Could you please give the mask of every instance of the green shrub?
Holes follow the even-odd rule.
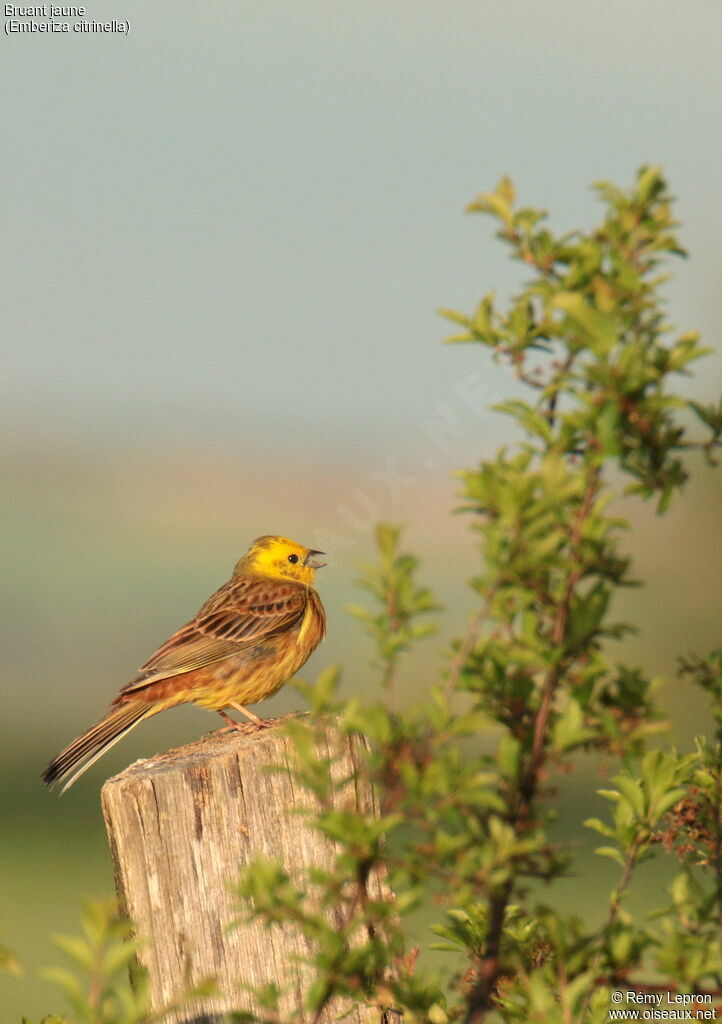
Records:
[[[703,407],[674,393],[671,381],[705,353],[694,332],[674,336],[665,324],[660,289],[665,258],[681,254],[666,186],[659,169],[644,167],[629,192],[606,183],[595,186],[606,210],[597,229],[554,237],[541,211],[516,206],[513,185],[507,180],[469,206],[498,220],[500,237],[532,276],[504,311],[489,293],[470,315],[444,311],[461,329],[449,342],[480,344],[511,369],[529,396],[499,404],[498,411],[515,419],[524,435],[517,447],[462,473],[462,499],[480,541],[481,570],[470,582],[480,604],[465,635],[455,642],[444,679],[419,682],[419,706],[399,711],[389,697],[399,656],[428,632],[433,597],[415,583],[416,560],[399,550],[399,530],[385,524],[378,528],[379,566],[365,566],[360,584],[373,596],[374,609],[352,607],[376,645],[384,696],[375,702],[360,696],[343,705],[333,697],[334,676],[326,672],[309,695],[315,712],[339,715],[342,730],[370,737],[369,772],[380,796],[379,819],[333,809],[331,773],[314,755],[313,725],[294,725],[300,782],[317,794],[321,807],[314,826],[340,844],[334,871],[314,873],[298,891],[278,866],[256,863],[244,872],[241,888],[255,914],[269,921],[294,921],[314,945],[316,981],[307,994],[307,1009],[317,1014],[336,996],[402,1013],[409,1022],[482,1021],[607,1021],[612,990],[704,995],[722,987],[722,881],[720,655],[682,663],[682,675],[706,688],[713,702],[716,732],[688,756],[646,745],[665,726],[651,700],[656,684],[639,669],[615,663],[608,652],[630,627],[609,617],[614,591],[634,584],[618,540],[627,523],[607,511],[620,488],[653,499],[663,513],[687,478],[690,452],[701,450],[711,462],[722,431],[722,407]],[[610,802],[610,816],[582,823],[605,837],[597,853],[616,862],[619,873],[602,926],[594,929],[553,909],[553,882],[569,871],[572,854],[551,844],[548,832],[554,809],[549,772],[569,769],[578,753],[590,751],[620,759],[621,768],[603,794]],[[680,856],[680,872],[654,924],[634,921],[623,904],[638,864],[665,851]],[[423,902],[438,907],[435,947],[461,954],[464,966],[446,983],[421,966],[406,937],[408,916]],[[375,871],[388,877],[394,899],[372,898],[367,882]],[[700,422],[706,437],[690,439],[689,420]],[[488,754],[477,739],[484,732],[494,746]],[[538,900],[539,880],[547,883],[547,903]]]

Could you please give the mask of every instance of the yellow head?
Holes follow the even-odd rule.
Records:
[[[267,535],[256,539],[247,552],[239,561],[234,570],[235,575],[255,574],[278,579],[290,579],[308,585],[313,583],[316,569],[326,565],[316,557],[324,553],[303,546],[289,539],[277,536]]]

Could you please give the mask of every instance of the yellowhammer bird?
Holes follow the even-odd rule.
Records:
[[[302,667],[324,636],[326,619],[323,605],[313,585],[316,569],[325,565],[316,557],[323,554],[276,535],[257,538],[235,567],[232,578],[210,597],[193,619],[175,633],[139,668],[139,675],[122,689],[101,721],[77,738],[53,760],[42,776],[48,786],[66,780],[63,792],[110,747],[142,720],[168,708],[188,702],[216,711],[234,728],[247,729],[249,725],[236,722],[223,709],[231,707],[243,713],[257,729],[268,724],[243,706],[269,697]]]

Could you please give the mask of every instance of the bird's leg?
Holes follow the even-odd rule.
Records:
[[[229,705],[243,714],[255,725],[256,729],[260,729],[269,727],[273,724],[273,720],[262,719],[253,712],[249,710],[241,704],[231,701]]]
[[[239,722],[235,720],[223,710],[216,709],[218,713],[227,724],[227,729],[246,734],[254,732],[272,725],[272,721],[261,719],[242,705],[234,702],[228,704],[248,717],[249,721],[245,722]],[[227,731],[223,729],[220,731]]]
[[[230,730],[244,732],[248,730],[248,723],[239,723],[226,713],[225,711],[218,709],[218,713],[227,724],[227,726]]]

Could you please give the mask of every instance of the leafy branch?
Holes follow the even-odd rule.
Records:
[[[448,340],[485,345],[532,393],[532,400],[505,400],[496,409],[514,419],[525,435],[520,445],[461,473],[463,503],[481,540],[482,570],[469,582],[481,601],[465,636],[454,642],[445,680],[428,679],[416,707],[402,710],[358,696],[345,704],[332,694],[327,676],[307,690],[315,713],[336,715],[342,731],[365,736],[371,748],[363,769],[379,795],[381,816],[340,817],[330,810],[330,772],[319,767],[311,734],[296,733],[299,781],[316,792],[321,808],[314,824],[338,843],[335,869],[293,892],[278,877],[271,906],[256,897],[256,912],[273,921],[295,921],[315,943],[313,1012],[339,998],[399,1010],[412,1021],[480,1023],[493,1011],[507,1021],[606,1021],[611,985],[624,987],[651,955],[670,990],[718,986],[722,847],[720,737],[712,753],[703,743],[694,756],[645,749],[647,740],[665,728],[651,700],[657,683],[641,671],[611,661],[606,651],[632,627],[609,619],[614,592],[635,584],[619,540],[627,522],[608,513],[620,471],[629,492],[655,498],[662,513],[687,479],[689,453],[698,449],[710,457],[721,436],[716,407],[701,410],[670,389],[670,379],[706,353],[692,331],[669,339],[660,293],[662,260],[681,253],[664,178],[657,168],[642,168],[630,191],[605,183],[595,186],[606,211],[594,230],[554,236],[542,211],[516,207],[513,185],[506,179],[470,206],[498,220],[498,235],[533,276],[503,312],[489,292],[471,315],[443,311],[463,330]],[[602,926],[594,931],[530,898],[530,883],[551,885],[568,871],[570,855],[551,844],[546,831],[553,814],[549,776],[555,770],[570,770],[582,750],[623,758],[624,768],[604,795],[614,804],[613,822],[588,821],[610,841],[597,853],[618,863],[621,873]],[[382,688],[389,695],[404,651],[429,630],[417,617],[434,608],[430,593],[415,584],[416,559],[398,551],[399,529],[382,525],[378,530],[379,566],[365,565],[361,585],[376,601],[375,611],[353,606],[375,643]],[[664,823],[676,814],[675,836],[692,807],[707,823],[705,836],[688,836],[684,854],[711,869],[715,882],[703,900],[692,868],[687,865],[655,930],[635,924],[623,905],[639,863],[676,844]],[[409,947],[407,915],[432,900],[440,909],[431,931],[465,963],[444,986]],[[689,661],[684,669],[720,700],[711,669]],[[356,930],[329,934],[325,913],[331,908]],[[387,880],[394,900],[370,898],[367,881]],[[688,437],[686,412],[692,412],[710,436],[698,440]],[[704,934],[707,952],[690,957],[697,933]],[[244,881],[246,897],[251,893],[257,866]],[[717,931],[710,945],[712,907]]]
[[[399,552],[401,528],[387,523],[380,523],[376,529],[376,541],[381,564],[361,563],[362,574],[357,581],[358,586],[371,594],[379,606],[375,612],[357,604],[348,604],[346,611],[363,623],[377,648],[381,673],[381,687],[387,692],[391,691],[400,657],[416,641],[433,634],[436,630],[435,623],[416,621],[439,609],[428,589],[415,584],[414,575],[418,567],[418,560],[410,554]]]

